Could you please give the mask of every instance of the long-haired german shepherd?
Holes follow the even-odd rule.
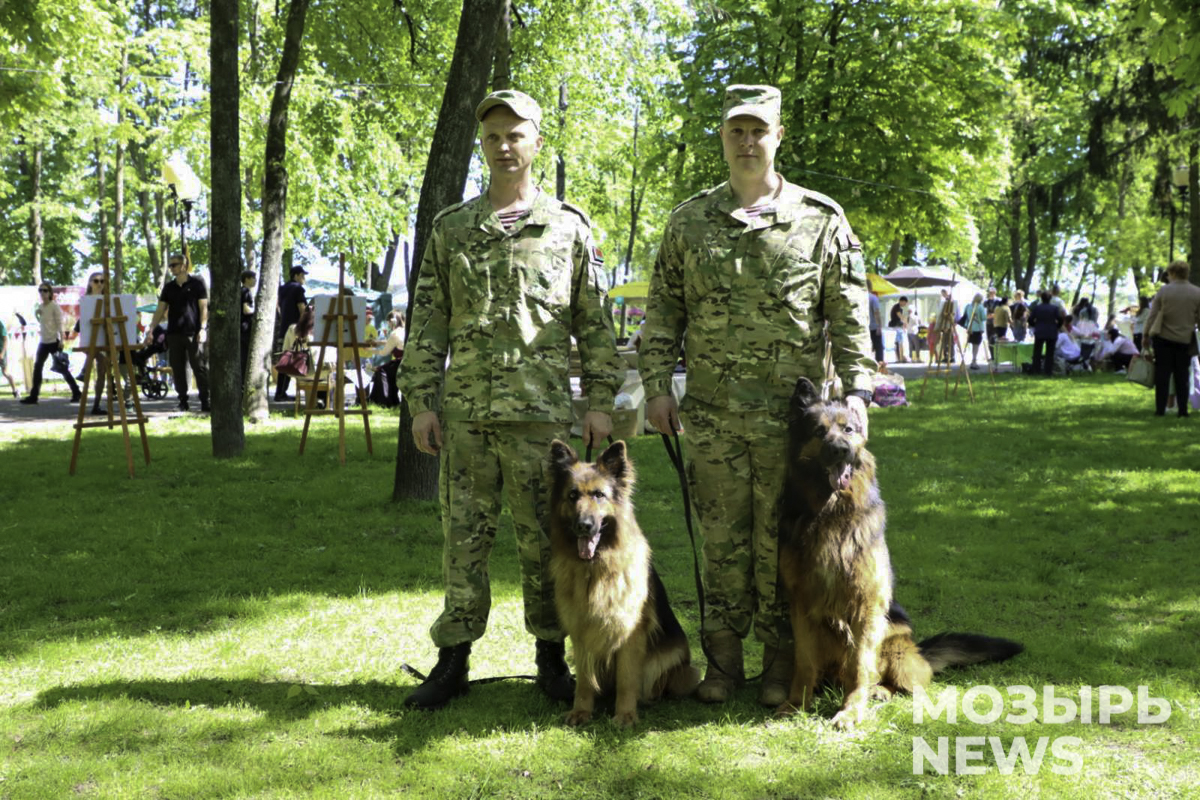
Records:
[[[841,685],[845,693],[844,704],[833,720],[835,727],[849,728],[863,721],[869,696],[884,697],[928,684],[933,674],[946,667],[1007,659],[1024,650],[1019,642],[973,634],[941,633],[916,645],[908,616],[893,600],[893,574],[885,538],[885,509],[876,481],[875,462],[844,403],[821,402],[814,383],[801,377],[793,395],[790,414],[787,488],[781,501],[780,574],[789,595],[790,614],[795,640],[795,666],[788,701],[777,710],[782,715],[810,707],[818,682],[828,679]]]
[[[692,693],[699,681],[699,671],[691,665],[688,639],[670,608],[664,587],[651,564],[651,550],[635,519],[631,499],[635,476],[623,441],[609,446],[594,463],[582,463],[573,449],[560,441],[552,442],[549,458],[552,486],[550,535],[552,547],[551,562],[558,616],[572,643],[576,672],[574,707],[567,715],[566,723],[574,726],[590,721],[597,694],[615,690],[615,722],[622,727],[636,724],[638,702],[656,699],[664,693],[680,696]]]

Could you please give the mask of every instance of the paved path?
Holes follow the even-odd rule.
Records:
[[[40,397],[38,404],[23,405],[8,394],[0,400],[0,431],[12,425],[24,427],[50,426],[61,424],[74,424],[78,415],[78,404],[69,402],[69,398],[64,395]],[[193,396],[190,400],[192,411],[190,413],[177,411],[177,399],[173,396],[167,399],[151,400],[141,396],[140,401],[142,410],[148,420],[163,419],[182,416],[198,416],[199,401]],[[272,413],[292,408],[292,402],[278,403],[271,401]],[[90,421],[104,420],[107,415],[92,415],[88,413],[85,418]],[[114,410],[116,428],[120,426],[119,411]]]

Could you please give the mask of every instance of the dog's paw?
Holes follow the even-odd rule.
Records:
[[[591,719],[593,713],[589,710],[574,709],[567,714],[564,721],[568,726],[575,727],[588,723]]]
[[[885,686],[879,685],[875,685],[871,690],[869,696],[870,699],[875,701],[884,702],[889,701],[893,696],[893,691]]]
[[[613,722],[616,726],[623,728],[630,728],[637,724],[638,720],[638,715],[636,711],[630,712],[621,712],[614,715]]]
[[[856,706],[841,709],[833,718],[831,723],[836,730],[845,731],[850,731],[862,723],[864,715],[864,709],[860,706]]]
[[[776,707],[773,715],[777,718],[787,718],[795,715],[799,713],[799,709],[789,702],[784,702]]]

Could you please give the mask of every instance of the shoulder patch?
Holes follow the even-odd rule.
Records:
[[[804,201],[811,202],[831,208],[839,217],[844,214],[842,207],[835,201],[831,198],[823,194],[808,189],[804,189],[805,196]]]
[[[467,206],[474,198],[471,200],[464,200],[446,207],[436,214],[433,221],[435,223],[445,216]]]
[[[591,222],[589,217],[583,209],[567,201],[563,200],[561,202],[562,207],[578,215],[589,228],[591,227]]]
[[[673,208],[671,214],[683,207],[694,201],[704,197],[712,193],[717,187],[711,187],[700,191],[685,200]]]

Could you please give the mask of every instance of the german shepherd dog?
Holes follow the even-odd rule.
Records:
[[[821,402],[814,383],[801,377],[791,400],[787,484],[781,503],[780,575],[788,593],[795,644],[794,672],[788,700],[776,710],[781,716],[810,708],[819,681],[831,680],[844,688],[844,703],[833,719],[834,727],[849,729],[863,721],[869,696],[883,699],[929,683],[934,673],[951,666],[1005,660],[1023,651],[1023,644],[975,634],[942,633],[916,645],[907,613],[893,601],[894,577],[885,538],[886,513],[876,480],[876,464],[844,403]]]
[[[551,541],[551,568],[558,616],[572,643],[576,672],[575,704],[564,720],[573,727],[590,721],[597,695],[615,690],[615,724],[624,727],[636,724],[638,701],[651,701],[666,693],[677,696],[689,695],[699,683],[699,671],[691,665],[688,639],[669,606],[666,591],[651,562],[651,550],[634,517],[631,495],[636,477],[622,440],[608,447],[594,463],[582,463],[573,449],[559,440],[552,443],[548,464],[552,478],[550,537]]]

